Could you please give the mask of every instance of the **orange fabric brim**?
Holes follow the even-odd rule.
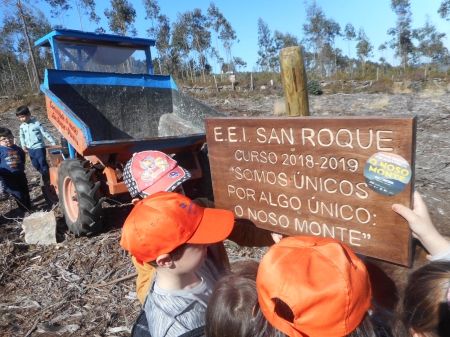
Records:
[[[209,208],[205,208],[204,211],[203,217],[197,229],[191,238],[186,242],[193,244],[207,244],[219,242],[225,240],[230,234],[234,226],[234,216],[233,212],[226,210]]]

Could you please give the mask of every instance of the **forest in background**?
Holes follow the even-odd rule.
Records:
[[[305,50],[305,63],[309,79],[342,79],[373,80],[379,76],[389,78],[421,73],[438,76],[449,75],[450,54],[443,41],[447,34],[438,31],[433,23],[428,19],[423,27],[412,29],[410,0],[391,0],[390,5],[397,18],[388,32],[391,39],[378,46],[373,46],[363,27],[357,31],[351,23],[339,23],[327,16],[322,8],[314,1],[305,1],[306,21],[302,23],[302,38],[270,28],[262,17],[257,21],[258,37],[257,64],[251,73],[252,80],[263,83],[272,79],[278,79],[280,70],[279,51],[289,46],[302,45]],[[87,19],[97,27],[94,32],[133,36],[137,34],[135,27],[136,12],[130,0],[111,0],[109,8],[102,10],[96,6],[95,0],[45,0],[52,8],[49,14],[39,10],[39,2],[28,0],[0,0],[0,9],[5,13],[0,26],[0,95],[7,96],[38,92],[45,68],[53,68],[53,60],[50,50],[33,46],[35,41],[56,28],[84,29],[82,20]],[[146,18],[148,22],[147,37],[157,39],[156,52],[154,52],[154,73],[171,74],[178,83],[189,84],[211,83],[214,63],[220,64],[221,70],[217,80],[228,81],[228,75],[222,78],[221,73],[234,72],[238,81],[250,80],[250,73],[239,71],[247,64],[240,56],[233,54],[233,45],[238,39],[236,32],[217,6],[212,1],[205,14],[199,8],[179,14],[173,23],[161,10],[157,0],[142,0],[146,11]],[[393,66],[383,56],[377,61],[370,61],[376,47],[384,55],[390,48],[400,62],[400,66]],[[437,11],[442,19],[450,20],[450,0],[443,0]],[[69,13],[78,15],[79,27],[66,27],[65,22]],[[348,41],[348,50],[344,51],[334,46],[337,37]],[[107,18],[108,27],[99,27],[100,14]],[[59,19],[60,25],[52,26],[48,17]],[[350,41],[356,46],[351,51]]]

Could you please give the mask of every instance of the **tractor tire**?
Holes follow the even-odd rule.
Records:
[[[41,190],[45,200],[48,205],[48,206],[52,207],[53,205],[57,204],[59,200],[55,190],[53,186],[48,183],[43,186],[41,186]]]
[[[98,181],[94,183],[91,178],[95,170],[84,167],[86,163],[76,159],[70,159],[62,162],[59,169],[58,186],[60,207],[70,232],[78,236],[90,235],[102,229],[102,216],[103,218],[102,205],[103,199],[99,197],[97,191],[101,183]]]
[[[57,204],[59,200],[55,189],[53,185],[51,185],[49,172],[47,175],[42,175],[41,178],[40,184],[42,193],[48,205],[48,206],[52,207],[56,204]]]

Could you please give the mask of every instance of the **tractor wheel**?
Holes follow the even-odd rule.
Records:
[[[41,179],[40,184],[42,193],[48,205],[51,207],[58,203],[59,199],[55,189],[53,185],[51,185],[50,178],[50,174],[48,171],[48,173],[41,176]]]
[[[85,162],[75,159],[63,161],[59,169],[58,185],[60,206],[69,230],[77,236],[89,235],[101,230],[102,226],[101,220],[102,216],[102,203],[103,199],[98,197],[97,191],[101,183],[98,181],[94,183],[90,178],[95,170],[84,167]]]
[[[41,190],[45,200],[46,200],[47,204],[51,207],[55,204],[58,203],[59,200],[55,190],[53,186],[48,182],[43,186],[41,186]]]

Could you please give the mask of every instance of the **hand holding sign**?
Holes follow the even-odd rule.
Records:
[[[444,251],[450,247],[450,243],[443,237],[439,233],[434,226],[432,222],[426,206],[420,194],[416,190],[414,193],[414,208],[412,210],[402,205],[394,204],[392,207],[395,212],[399,214],[407,220],[415,238],[419,239],[430,254],[435,255]]]

